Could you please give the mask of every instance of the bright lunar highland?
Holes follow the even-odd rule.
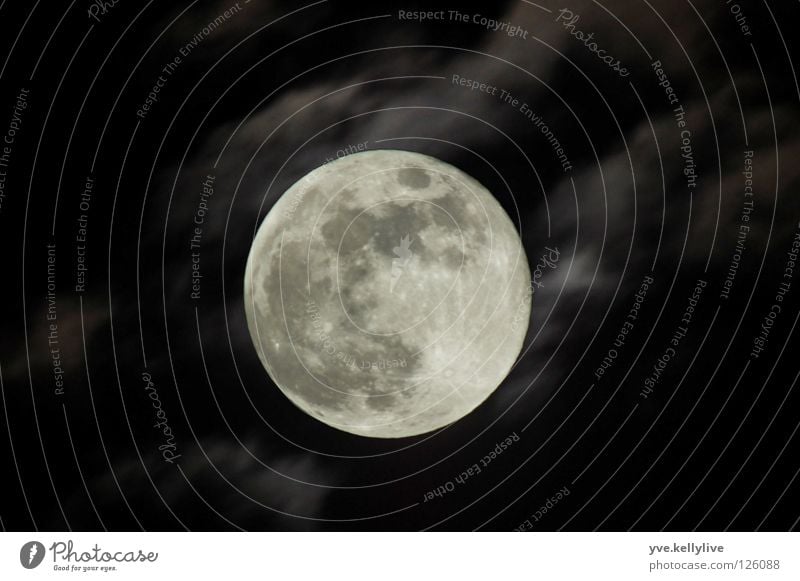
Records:
[[[273,206],[255,236],[246,267],[244,290],[247,321],[259,358],[278,387],[297,407],[325,424],[360,436],[387,438],[413,436],[441,428],[464,417],[489,397],[509,373],[522,347],[530,315],[530,269],[515,226],[498,202],[481,184],[457,168],[429,156],[400,150],[373,150],[342,157],[313,170],[287,190]]]

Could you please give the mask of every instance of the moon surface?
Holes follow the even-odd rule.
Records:
[[[479,406],[504,381],[522,347],[530,316],[530,269],[515,226],[494,197],[478,182],[455,167],[429,156],[400,150],[372,150],[342,157],[315,169],[290,187],[273,206],[255,236],[246,265],[244,288],[247,323],[260,360],[275,383],[298,408],[331,427],[367,437],[396,438],[423,434],[455,422]]]

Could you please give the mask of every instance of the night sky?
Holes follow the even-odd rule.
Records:
[[[3,530],[789,530],[798,527],[800,394],[796,326],[800,312],[800,153],[795,2],[713,0],[605,2],[373,2],[317,1],[73,2],[5,0],[0,2],[0,238],[2,253],[0,466],[3,477],[0,523]],[[243,313],[243,271],[255,231],[272,205],[295,181],[325,162],[356,151],[389,148],[430,154],[467,172],[490,190],[518,227],[535,280],[529,332],[514,370],[488,400],[467,417],[435,433],[395,440],[359,437],[324,425],[297,409],[272,382],[257,357]],[[559,259],[535,269],[556,248]]]

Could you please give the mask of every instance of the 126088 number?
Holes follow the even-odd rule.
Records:
[[[780,560],[751,560],[740,560],[740,564],[744,570],[775,570],[780,569]]]

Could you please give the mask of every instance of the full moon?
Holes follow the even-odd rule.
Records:
[[[244,292],[247,323],[260,360],[279,389],[302,411],[334,428],[367,437],[398,438],[430,432],[461,419],[485,401],[507,376],[523,345],[531,310],[530,269],[515,226],[495,198],[477,181],[452,165],[422,154],[396,150],[372,150],[341,157],[313,170],[288,189],[272,207],[254,238],[246,266]]]

